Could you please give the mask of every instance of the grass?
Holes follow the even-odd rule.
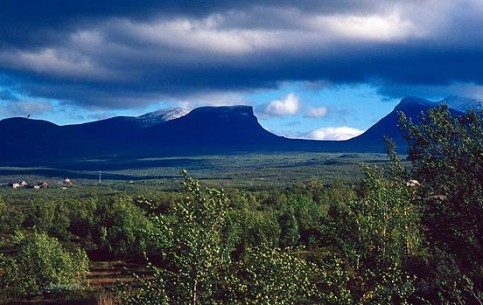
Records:
[[[126,189],[144,187],[148,188],[169,189],[176,188],[180,177],[179,173],[181,169],[186,169],[193,176],[209,185],[245,188],[256,188],[268,186],[282,186],[314,178],[329,182],[335,180],[352,181],[361,177],[361,172],[359,167],[361,163],[380,163],[386,161],[386,156],[382,154],[365,153],[359,154],[315,153],[269,153],[265,154],[249,154],[206,156],[174,157],[127,160],[118,161],[114,160],[91,160],[45,166],[31,167],[0,167],[0,185],[6,186],[10,183],[23,179],[30,183],[47,180],[52,188],[59,188],[66,177],[72,178],[76,186],[90,187],[98,187],[99,171],[101,172],[102,186]]]

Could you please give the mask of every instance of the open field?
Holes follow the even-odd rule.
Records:
[[[101,173],[101,185],[128,190],[134,185],[138,190],[141,183],[145,188],[170,189],[178,187],[180,169],[185,169],[193,176],[207,184],[226,187],[263,188],[267,186],[282,186],[314,178],[328,182],[336,180],[347,181],[352,181],[361,177],[360,163],[377,164],[385,161],[387,157],[383,154],[364,153],[360,154],[324,153],[276,153],[274,154],[258,154],[203,156],[177,157],[120,161],[93,160],[64,164],[24,168],[18,167],[0,167],[0,184],[5,185],[22,179],[30,183],[47,180],[51,187],[57,187],[61,185],[61,181],[67,177],[73,180],[75,185],[90,186],[99,186],[99,173]]]

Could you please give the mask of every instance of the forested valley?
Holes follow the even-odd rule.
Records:
[[[208,187],[181,169],[181,188],[174,190],[124,192],[120,191],[100,192],[93,188],[67,192],[53,189],[43,193],[4,191],[0,200],[0,303],[23,305],[38,299],[40,303],[51,299],[60,304],[398,304],[483,304],[483,123],[481,114],[470,112],[458,117],[452,115],[444,105],[424,113],[417,125],[400,113],[400,125],[407,137],[409,166],[400,159],[391,141],[387,140],[388,161],[381,165],[361,165],[362,180],[323,182],[314,178],[301,183],[262,189]],[[94,285],[88,280],[94,264],[117,261],[129,262],[128,276],[107,285]]]

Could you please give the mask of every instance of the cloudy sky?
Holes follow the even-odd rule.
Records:
[[[50,120],[60,125],[83,122],[118,115],[137,115],[163,108],[240,104],[252,105],[263,126],[276,133],[289,136],[323,139],[343,139],[360,133],[390,111],[403,96],[416,96],[435,99],[456,95],[483,98],[483,1],[479,0],[311,0],[221,1],[147,0],[139,1],[117,0],[38,0],[32,1],[0,0],[0,118],[29,115],[34,118]]]

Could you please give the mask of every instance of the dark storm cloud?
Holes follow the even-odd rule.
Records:
[[[452,1],[448,0],[436,1],[327,1],[240,1],[92,1],[37,0],[33,1],[3,0],[0,4],[0,86],[25,96],[55,99],[59,101],[92,108],[128,108],[165,100],[190,97],[195,98],[215,92],[242,92],[266,88],[276,88],[280,83],[294,81],[324,82],[333,84],[366,83],[373,85],[383,94],[397,97],[418,89],[432,95],[445,86],[451,91],[465,90],[478,93],[483,83],[483,46],[482,21],[483,6],[476,0]]]

